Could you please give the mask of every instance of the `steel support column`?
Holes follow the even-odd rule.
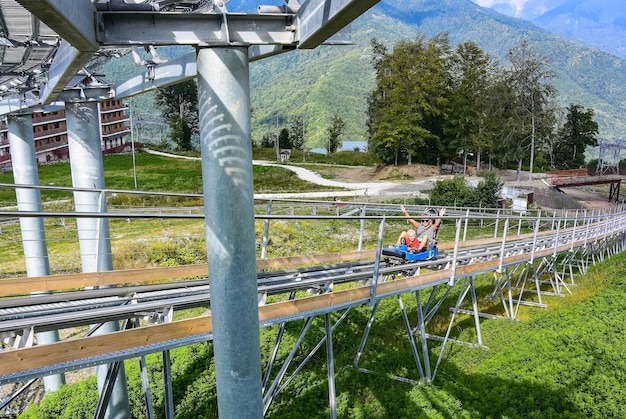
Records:
[[[7,119],[8,137],[11,153],[14,179],[15,184],[32,185],[39,185],[36,153],[31,114],[9,115]],[[49,260],[43,218],[35,217],[20,217],[20,224],[27,276],[31,277],[38,276],[46,276],[50,274]],[[17,207],[19,211],[42,211],[42,207],[40,191],[35,188],[16,188]],[[58,391],[65,382],[64,374],[44,377],[44,387],[46,392]],[[47,344],[59,341],[58,331],[36,333],[38,344]]]
[[[72,183],[74,187],[84,189],[94,189],[94,191],[74,191],[75,208],[77,212],[106,213],[106,197],[99,191],[105,188],[101,141],[99,107],[96,101],[86,101],[84,102],[66,102],[66,114]],[[77,224],[82,267],[83,272],[94,272],[109,271],[113,269],[108,218],[83,218],[77,217]],[[123,364],[118,373],[105,416],[109,419],[130,417],[130,412]],[[98,389],[101,393],[105,385],[109,366],[104,365],[97,368]],[[111,333],[119,330],[118,322],[107,322],[98,329],[97,334]]]
[[[256,274],[256,254],[254,228],[254,207],[250,115],[249,63],[247,47],[212,47],[198,49],[197,63],[199,120],[208,261],[209,266],[218,406],[220,418],[259,418],[263,417],[262,381]]]

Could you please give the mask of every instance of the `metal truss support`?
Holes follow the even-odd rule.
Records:
[[[587,244],[576,249],[576,250],[572,256],[572,263],[575,263],[578,269],[582,274],[586,273],[588,268],[591,251],[591,244]]]
[[[288,368],[295,356],[314,319],[314,317],[307,318],[295,343],[291,351],[287,357],[283,365],[275,377],[271,385],[264,394],[264,414],[266,413],[273,400],[278,394],[280,390],[280,384],[286,374]]]
[[[449,285],[440,297],[435,301],[438,286],[433,286],[426,304],[422,305],[420,291],[415,291],[417,318],[417,325],[412,327],[401,295],[397,296],[402,318],[406,328],[412,352],[419,376],[417,380],[391,375],[392,378],[398,381],[416,384],[423,382],[429,383],[434,381],[436,372],[443,355],[447,342],[464,343],[459,341],[451,340],[449,336],[453,322],[457,313],[473,314],[477,338],[477,343],[472,345],[483,347],[479,318],[480,316],[474,284],[474,277],[457,280],[455,285]],[[445,337],[428,334],[426,330],[427,324],[434,316],[456,284],[466,284],[462,289],[455,306],[452,310],[453,314]],[[380,299],[378,299],[374,305],[368,321],[352,367],[362,372],[374,373],[374,371],[358,366],[379,307]],[[443,341],[438,361],[434,368],[431,368],[430,354],[428,344],[428,339],[439,340]],[[460,305],[465,299],[468,293],[471,293],[472,301],[472,311],[468,312],[460,309]],[[421,357],[416,341],[418,334],[421,345]]]
[[[0,400],[0,411],[2,411],[13,401],[18,397],[26,390],[38,380],[36,379],[32,379],[15,391],[9,396]],[[9,415],[15,413],[10,411],[5,411],[4,414]],[[4,398],[4,391],[2,391],[2,395]],[[19,412],[15,412],[16,417]]]
[[[363,240],[364,236],[365,222],[365,218],[361,218],[360,223],[359,238],[357,251],[362,251]],[[366,216],[367,210],[367,204],[364,204],[361,211],[361,216],[364,217]]]
[[[532,262],[528,262],[523,265],[522,270],[516,280],[511,289],[518,292],[518,297],[517,297],[514,310],[511,317],[516,319],[521,305],[527,305],[542,308],[548,307],[542,302],[540,285],[536,269]],[[527,292],[532,292],[537,295],[538,302],[522,300]],[[531,281],[535,284],[535,290],[527,289],[526,286],[529,281],[529,276]]]
[[[284,333],[287,323],[283,322],[279,325],[279,329],[276,338],[273,350],[268,363],[263,380],[263,392],[265,393],[271,374],[272,369],[276,359],[278,352]],[[289,299],[290,301],[295,298],[296,292],[292,291],[290,294]]]
[[[417,327],[419,331],[420,335],[420,340],[422,344],[422,352],[424,363],[424,376],[429,383],[432,379],[430,365],[429,353],[428,349],[426,331],[426,326],[427,322],[424,313],[421,302],[420,292],[419,290],[415,292],[416,303],[416,307],[418,322]]]
[[[508,318],[514,318],[515,308],[512,290],[512,277],[516,270],[521,266],[516,264],[513,268],[509,267],[500,268],[494,272],[495,284],[494,289],[489,296],[489,298],[501,300],[505,313]]]
[[[374,304],[370,316],[366,325],[362,339],[356,354],[355,359],[353,362],[353,368],[358,369],[358,365],[361,357],[363,353],[369,334],[373,325],[375,317],[377,311],[381,300],[377,299]]]
[[[96,419],[104,419],[109,408],[111,399],[121,366],[123,368],[123,361],[117,361],[107,365],[107,371],[103,386],[100,390],[100,395],[94,417]],[[134,325],[133,321],[128,320],[124,322],[122,329],[123,330],[130,328]]]
[[[432,380],[434,381],[439,366],[443,358],[447,342],[464,343],[459,341],[450,339],[450,335],[457,313],[462,313],[460,306],[469,292],[471,291],[472,298],[473,314],[475,322],[478,343],[476,345],[479,347],[483,347],[480,329],[479,316],[474,284],[474,277],[470,277],[466,278],[462,282],[468,283],[463,288],[462,292],[460,292],[455,306],[452,310],[452,315],[445,335],[442,340],[442,343],[438,358],[434,367]]]
[[[149,383],[147,365],[145,355],[142,354],[139,359],[143,393],[146,406],[146,413],[148,419],[154,419],[155,417],[152,400],[152,396]]]
[[[541,291],[545,295],[551,295],[564,296],[562,289],[565,289],[571,295],[571,291],[567,285],[563,280],[563,278],[557,268],[557,255],[553,255],[548,257],[542,258],[536,270],[536,274],[538,278],[542,278],[544,275],[547,276],[547,283],[552,286],[553,292]],[[542,283],[541,279],[539,283]]]
[[[420,379],[425,379],[428,383],[430,380],[430,369],[427,362],[428,358],[428,352],[427,350],[423,352],[424,360],[424,369],[422,365],[417,347],[415,343],[415,337],[408,318],[402,299],[402,294],[397,296],[404,324],[407,331],[412,352],[418,371]],[[419,306],[416,310],[420,311]]]
[[[610,183],[610,188],[608,197],[608,201],[611,202],[617,202],[619,199],[620,188],[621,180],[618,180],[618,181]]]
[[[288,378],[284,380],[288,369],[301,345],[312,324],[315,317],[311,317],[307,318],[295,343],[280,369],[269,387],[265,392],[263,399],[264,405],[264,414],[266,414],[272,402],[275,398],[294,378],[317,352],[326,341],[327,348],[327,356],[330,381],[332,372],[332,386],[329,381],[329,398],[331,398],[331,406],[335,404],[334,373],[334,357],[332,353],[332,343],[328,346],[327,340],[332,338],[332,333],[343,321],[351,311],[353,306],[345,310],[345,311],[335,323],[331,325],[330,317],[325,318],[325,335],[309,353]]]
[[[268,218],[264,220],[264,232],[262,240],[261,259],[266,259],[267,255],[267,248],[269,240],[270,219]],[[272,207],[272,202],[270,199],[267,204],[265,215],[271,215]]]
[[[334,370],[334,357],[332,337],[332,328],[331,313],[325,313],[325,329],[326,339],[327,361],[328,386],[329,390],[329,397],[330,413],[331,419],[337,419],[336,404],[335,379]]]
[[[108,364],[107,374],[105,380],[104,386],[101,392],[98,403],[96,411],[94,418],[99,419],[104,419],[111,397],[113,391],[113,387],[116,380],[118,376],[118,372],[123,361],[117,361],[111,364]]]
[[[570,276],[567,282],[570,286],[576,285],[574,279],[574,269],[575,261],[574,257],[576,253],[571,250],[564,253],[560,262],[561,268],[561,276],[565,281],[566,276]]]
[[[174,403],[172,381],[171,361],[169,349],[162,352],[163,360],[164,388],[164,395],[165,415],[166,419],[174,419]]]

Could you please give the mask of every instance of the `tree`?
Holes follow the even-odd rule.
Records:
[[[491,125],[489,119],[492,115],[490,111],[491,99],[488,94],[496,68],[490,57],[481,50],[475,42],[469,41],[459,45],[451,59],[452,86],[448,116],[446,123],[446,133],[451,137],[447,147],[449,156],[455,156],[459,150],[463,151],[464,161],[470,151],[475,152],[477,156],[477,169],[480,169],[481,154],[483,150],[490,150],[493,138],[493,134],[490,129]]]
[[[288,130],[291,144],[296,149],[303,150],[305,146],[305,130],[304,115],[300,114],[298,115],[294,115],[289,118],[289,126]]]
[[[274,143],[275,145],[274,139],[271,134],[267,133],[262,136],[261,143],[261,148],[274,148]]]
[[[339,139],[345,128],[345,121],[340,117],[335,114],[332,118],[331,123],[329,127],[327,132],[328,138],[327,151],[329,155],[337,151],[341,143]]]
[[[563,126],[559,131],[558,140],[553,151],[553,162],[556,169],[571,169],[584,167],[585,162],[585,158],[584,154],[587,146],[597,146],[598,144],[596,136],[599,132],[597,122],[593,120],[594,114],[593,109],[586,109],[578,104],[571,104],[567,109],[566,121]]]
[[[180,150],[192,150],[191,137],[198,132],[197,85],[194,79],[157,89],[155,96],[155,103],[160,108],[162,116],[167,120],[171,131],[171,138]]]
[[[511,66],[508,81],[515,91],[517,98],[518,121],[529,133],[528,137],[530,141],[529,174],[532,181],[535,152],[537,139],[548,133],[552,128],[554,119],[547,104],[550,99],[556,95],[556,89],[546,81],[555,77],[554,72],[548,68],[548,59],[540,54],[524,40],[520,45],[510,50],[508,55]],[[521,169],[523,156],[518,156],[518,179]]]
[[[417,155],[423,159],[436,159],[439,154],[442,122],[445,111],[446,95],[449,78],[445,58],[449,53],[449,43],[447,35],[439,35],[429,40],[420,35],[414,42],[401,41],[396,44],[392,53],[374,39],[372,40],[373,64],[376,74],[377,86],[368,99],[368,115],[369,149],[384,162],[393,162],[397,165],[402,152],[410,164],[413,156]]]
[[[493,115],[493,121],[497,124],[494,128],[497,141],[495,141],[491,155],[501,167],[506,167],[512,162],[520,162],[523,158],[525,153],[523,144],[527,136],[526,124],[523,123],[523,114],[518,110],[522,107],[518,104],[518,98],[511,84],[508,83],[508,75],[502,72],[491,87],[489,95],[491,99],[491,103],[489,112]]]
[[[290,141],[290,134],[288,129],[286,128],[282,128],[279,133],[279,147],[281,150],[284,149],[291,149],[292,145]]]
[[[172,141],[177,145],[178,149],[184,151],[188,151],[193,149],[191,140],[192,136],[192,130],[186,118],[175,115],[170,122],[171,133],[170,133]]]

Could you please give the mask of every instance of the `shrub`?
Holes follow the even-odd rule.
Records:
[[[485,178],[473,189],[468,187],[463,176],[456,176],[452,179],[437,181],[433,190],[430,196],[432,205],[439,206],[485,207],[497,208],[499,193],[503,185],[503,183],[493,170],[485,173]]]
[[[439,206],[471,206],[468,204],[472,201],[471,196],[471,191],[467,185],[463,176],[455,176],[454,178],[435,182],[435,186],[430,195],[432,205]]]
[[[92,417],[97,407],[98,399],[97,385],[95,375],[85,380],[69,385],[65,385],[58,391],[48,395],[43,399],[39,405],[32,404],[28,410],[19,417],[22,419],[41,419],[45,418],[66,419],[83,418]]]

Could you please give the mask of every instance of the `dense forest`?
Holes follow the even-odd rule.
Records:
[[[586,147],[597,146],[598,125],[594,119],[594,111],[573,103],[564,110],[554,101],[558,92],[551,83],[554,75],[549,62],[527,43],[523,42],[509,51],[507,66],[500,66],[474,42],[466,42],[453,47],[444,33],[430,39],[422,37],[412,41],[402,41],[395,44],[392,50],[373,39],[372,46],[374,53],[373,63],[376,73],[376,88],[368,98],[369,150],[383,163],[413,162],[434,164],[462,157],[464,162],[470,154],[478,170],[483,159],[500,167],[506,167],[512,163],[517,163],[518,171],[526,164],[531,173],[536,166],[545,169],[572,169],[584,167]]]

